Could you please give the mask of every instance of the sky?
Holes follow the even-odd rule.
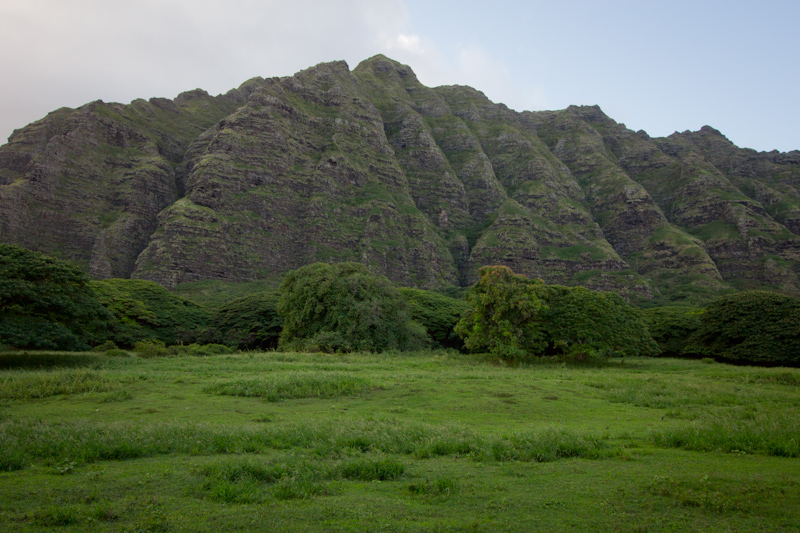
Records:
[[[467,84],[518,111],[563,109],[570,105],[599,105],[612,119],[657,137],[711,125],[739,146],[763,151],[800,149],[800,69],[797,64],[800,53],[800,0],[561,0],[557,1],[381,0],[0,0],[0,144],[14,131],[60,107],[78,107],[94,100],[127,103],[137,98],[174,97],[184,91],[200,87],[212,94],[224,93],[253,77],[287,76],[321,62],[345,59],[352,70],[363,60],[380,53],[410,66],[425,86]]]

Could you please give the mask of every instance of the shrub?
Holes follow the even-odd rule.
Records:
[[[700,318],[701,310],[693,307],[671,306],[643,310],[643,316],[649,332],[658,345],[662,356],[675,357],[686,355],[691,356],[696,355],[690,346],[688,341],[700,326]]]
[[[704,354],[737,362],[762,364],[796,366],[800,364],[800,299],[766,291],[748,291],[723,297],[711,303],[700,316],[700,325],[692,340],[692,347]]]
[[[616,293],[592,291],[583,287],[566,287],[554,285],[546,287],[545,294],[546,307],[541,314],[546,337],[550,349],[568,359],[583,360],[614,355],[634,356],[639,355],[657,355],[658,347],[651,337],[641,315],[641,311],[629,305]]]
[[[455,332],[455,326],[471,306],[465,301],[430,291],[410,288],[399,288],[400,293],[408,304],[411,318],[426,328],[428,334],[435,345],[446,348],[464,349],[464,342]]]
[[[275,292],[263,292],[232,300],[220,307],[214,314],[212,322],[222,340],[226,343],[238,346],[241,349],[273,349],[277,347],[278,342],[283,323],[283,319],[278,311],[278,305],[279,295]]]
[[[168,351],[163,341],[156,339],[145,339],[135,343],[134,347],[134,351],[137,352],[140,357],[150,358],[151,357],[156,357],[168,355]]]
[[[89,346],[104,339],[114,319],[99,303],[89,284],[89,279],[78,267],[68,262],[56,259],[16,246],[0,244],[0,343],[23,349],[87,350]]]
[[[407,305],[396,288],[387,278],[374,276],[362,265],[355,263],[343,263],[332,265],[318,263],[309,265],[288,273],[281,284],[278,310],[285,320],[278,345],[283,349],[303,350],[324,346],[326,351],[346,352],[358,350],[375,351],[415,349],[424,345],[424,334],[421,327],[413,325],[409,318]]]
[[[90,283],[100,301],[114,316],[117,322],[113,331],[113,339],[118,345],[131,346],[144,339],[156,338],[168,345],[180,340],[194,340],[197,334],[210,325],[211,313],[200,306],[173,294],[153,281],[122,279],[108,279]]]
[[[515,274],[509,268],[502,266],[485,266],[479,270],[481,280],[469,290],[466,299],[470,307],[454,329],[463,338],[465,347],[473,351],[484,349],[495,355],[507,360],[520,360],[541,352],[545,346],[540,314],[544,306],[541,297],[545,286],[540,279],[530,280],[524,276]]]
[[[112,350],[118,350],[118,346],[113,340],[108,340],[103,343],[93,348],[93,352],[106,352]]]
[[[220,355],[234,353],[237,349],[221,344],[202,344],[195,343],[188,345],[173,345],[166,349],[166,352],[171,355],[180,355],[201,356]]]

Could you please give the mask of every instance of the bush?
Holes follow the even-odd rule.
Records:
[[[97,352],[106,352],[110,350],[115,350],[119,348],[113,340],[108,340],[103,343],[99,345],[94,347],[92,351]]]
[[[342,263],[334,265],[315,263],[288,273],[281,284],[278,310],[285,320],[279,343],[280,349],[303,350],[325,347],[323,351],[347,352],[358,350],[375,351],[416,349],[423,346],[425,337],[421,327],[413,325],[409,318],[408,307],[398,291],[387,278],[374,276],[362,265],[355,263]]]
[[[567,287],[554,285],[546,287],[545,294],[546,307],[541,314],[549,349],[566,359],[583,360],[614,355],[624,356],[653,355],[658,354],[658,346],[651,337],[641,315],[641,311],[627,304],[619,295],[609,292],[599,292],[580,287]]]
[[[492,354],[511,361],[521,360],[541,352],[546,347],[540,315],[544,305],[541,298],[545,286],[540,279],[530,280],[524,276],[515,274],[509,268],[502,266],[485,266],[479,270],[481,280],[468,291],[466,299],[470,307],[455,328],[456,333],[462,337],[466,348],[473,351],[485,349]]]
[[[677,306],[643,309],[643,316],[649,332],[660,348],[660,355],[669,357],[692,356],[697,356],[689,344],[689,340],[699,327],[701,310],[697,308]]]
[[[283,319],[278,311],[278,305],[279,295],[275,292],[264,292],[235,299],[221,306],[214,314],[212,322],[219,333],[220,338],[226,343],[238,346],[241,349],[273,349],[277,346],[283,323]]]
[[[700,316],[700,324],[690,346],[703,354],[743,363],[795,366],[800,365],[800,299],[766,291],[747,291],[718,299],[710,304]]]
[[[56,259],[16,246],[0,244],[0,343],[22,349],[51,349],[73,351],[89,349],[89,345],[104,340],[114,319],[99,303],[89,284],[89,279],[78,267],[68,262]]]
[[[210,344],[202,344],[195,343],[188,345],[174,345],[167,348],[167,353],[171,355],[209,356],[214,355],[221,355],[233,353],[237,350],[236,349],[225,345],[212,343]]]
[[[530,280],[514,273],[506,267],[491,266],[480,268],[481,280],[467,293],[467,302],[472,306],[456,327],[456,332],[464,338],[465,346],[471,350],[484,349],[507,360],[517,361],[548,353],[570,360],[583,360],[614,355],[653,355],[659,352],[643,321],[639,310],[627,304],[620,296],[613,293],[591,291],[582,287],[545,286],[541,280]]]
[[[470,307],[466,301],[450,297],[431,291],[409,288],[399,288],[400,293],[408,304],[411,318],[426,328],[428,334],[435,345],[446,348],[464,349],[464,342],[454,331],[456,325]]]
[[[156,339],[146,339],[136,342],[134,345],[134,351],[141,357],[148,358],[168,355],[169,353],[163,341]]]
[[[141,340],[155,338],[167,344],[172,344],[178,341],[195,340],[198,334],[209,327],[211,319],[211,313],[200,306],[173,294],[153,281],[122,279],[108,279],[90,283],[100,301],[114,316],[117,322],[113,331],[113,339],[118,345],[131,346]]]

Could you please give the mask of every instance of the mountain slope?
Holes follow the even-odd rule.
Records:
[[[281,273],[315,261],[358,261],[404,285],[432,288],[474,283],[479,266],[498,263],[551,283],[577,284],[660,301],[706,298],[729,288],[765,287],[798,293],[800,268],[800,152],[762,153],[739,149],[710,127],[657,140],[615,122],[596,107],[571,107],[563,111],[515,112],[466,86],[425,88],[409,67],[377,55],[351,71],[344,62],[321,64],[286,78],[255,78],[223,96],[211,97],[198,89],[170,100],[133,101],[130,105],[93,103],[76,110],[61,109],[15,133],[0,150],[0,239],[75,260],[96,277],[131,277],[154,280],[170,288],[187,281],[277,279]]]

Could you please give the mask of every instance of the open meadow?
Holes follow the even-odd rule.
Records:
[[[546,362],[509,368],[476,355],[442,352],[329,355],[269,352],[199,357],[117,357],[87,353],[8,352],[0,354],[0,531],[586,531],[800,531],[800,369],[738,367],[706,361],[648,358],[613,359],[597,366]]]

